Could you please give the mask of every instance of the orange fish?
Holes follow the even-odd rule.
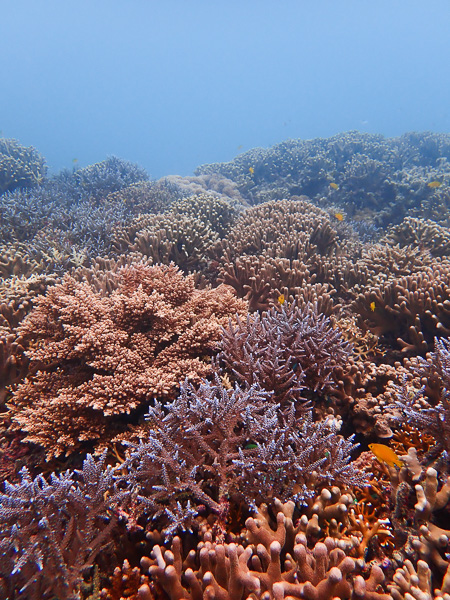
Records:
[[[433,188],[437,188],[441,186],[443,184],[439,181],[435,180],[428,183],[427,184],[428,187]]]
[[[254,173],[254,169],[253,167],[249,167],[249,171],[252,176]]]
[[[369,306],[370,306],[370,309],[373,313],[375,310],[376,306],[374,301],[372,301]]]
[[[338,212],[334,214],[335,218],[339,221],[343,221],[344,220],[344,216],[343,214]]]
[[[372,452],[380,462],[384,462],[390,466],[396,465],[400,467],[404,465],[402,462],[394,451],[389,447],[383,444],[373,443],[368,446]]]
[[[336,182],[332,182],[329,184],[332,189],[334,190],[338,190],[339,188],[338,184],[334,183]]]
[[[280,294],[278,298],[278,301],[280,305],[283,305],[285,301],[285,298],[284,294]]]

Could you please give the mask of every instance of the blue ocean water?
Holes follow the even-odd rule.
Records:
[[[81,0],[74,2],[19,0],[15,2],[3,0],[0,4],[0,65],[2,92],[0,96],[0,130],[4,136],[38,148],[46,158],[53,172],[72,165],[73,158],[82,167],[115,155],[140,164],[155,178],[172,173],[188,175],[200,164],[229,160],[241,152],[257,146],[266,147],[290,138],[327,137],[349,129],[392,136],[409,131],[450,131],[448,62],[450,5],[447,0],[348,1],[254,0],[220,2],[172,0],[161,2],[153,0]]]

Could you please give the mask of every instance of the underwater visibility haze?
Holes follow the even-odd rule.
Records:
[[[447,2],[226,2],[83,2],[4,2],[0,23],[2,73],[0,160],[0,600],[450,600],[450,141],[448,107]]]
[[[242,150],[273,145],[287,139],[325,137],[351,129],[392,136],[411,131],[449,132],[450,118],[447,100],[450,94],[448,24],[450,20],[450,6],[447,0],[396,0],[360,1],[255,0],[219,2],[174,0],[159,2],[152,0],[80,0],[73,2],[21,0],[17,2],[0,2],[0,68],[3,91],[0,100],[0,129],[4,136],[38,148],[45,155],[52,172],[71,167],[75,157],[83,167],[114,155],[140,164],[155,178],[171,174],[189,175],[202,163],[230,160]]]

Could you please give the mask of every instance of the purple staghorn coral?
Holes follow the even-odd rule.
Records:
[[[299,398],[300,391],[305,388],[314,392],[329,387],[334,368],[345,364],[352,350],[352,345],[345,341],[340,330],[332,326],[329,319],[318,312],[316,304],[309,303],[302,307],[297,306],[295,302],[273,308],[262,314],[249,315],[246,321],[239,320],[235,328],[231,325],[224,331],[222,339],[222,350],[218,357],[233,373],[240,384],[258,384],[265,390],[274,392],[276,400],[282,403]]]
[[[414,375],[419,377],[424,384],[421,389],[412,391],[405,383],[397,388],[397,406],[401,409],[404,419],[426,433],[432,436],[437,444],[429,450],[427,458],[435,458],[439,456],[439,463],[444,471],[448,471],[448,457],[450,453],[450,340],[443,338],[435,338],[435,351],[428,354],[426,359],[417,356],[411,364],[410,368]]]
[[[47,600],[57,596],[59,600],[71,600],[80,597],[78,593],[85,572],[92,566],[97,555],[109,545],[112,531],[117,524],[118,518],[114,509],[119,502],[123,503],[127,490],[120,491],[115,488],[113,470],[105,467],[105,452],[98,461],[90,455],[84,460],[82,471],[67,472],[57,475],[53,473],[48,481],[40,474],[33,480],[25,466],[21,472],[21,483],[15,484],[5,483],[4,491],[0,496],[0,598],[21,598]]]
[[[346,440],[337,434],[333,426],[313,422],[311,413],[297,418],[292,407],[282,410],[272,395],[254,386],[244,389],[226,390],[217,375],[215,383],[204,382],[197,388],[185,381],[178,399],[164,407],[157,402],[147,415],[151,425],[148,441],[129,445],[129,455],[122,467],[127,469],[126,480],[132,482],[136,496],[135,514],[146,512],[155,519],[162,518],[166,535],[174,532],[173,522],[185,529],[191,525],[193,516],[199,511],[215,514],[223,526],[231,501],[244,501],[250,506],[278,498],[282,500],[292,499],[300,501],[313,493],[316,486],[331,482],[358,485],[365,479],[357,473],[350,461],[350,454],[356,447],[351,438]]]

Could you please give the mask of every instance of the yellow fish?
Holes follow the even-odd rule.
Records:
[[[343,221],[344,219],[344,215],[341,213],[335,213],[334,215],[337,220],[339,221]]]
[[[252,176],[254,173],[254,169],[253,167],[249,167],[249,171]]]
[[[332,189],[334,190],[338,190],[339,188],[338,184],[334,183],[336,182],[332,182],[329,184]]]
[[[427,182],[427,186],[431,188],[437,188],[441,186],[443,184],[439,181],[435,180],[436,181],[432,181],[428,183]]]
[[[380,462],[384,462],[390,466],[396,465],[400,467],[404,465],[397,455],[391,448],[384,444],[372,443],[368,447]]]
[[[285,298],[284,294],[280,294],[278,298],[278,301],[280,305],[283,305],[285,301]]]
[[[374,301],[372,301],[369,306],[370,306],[370,309],[373,313],[375,310],[376,306]]]

